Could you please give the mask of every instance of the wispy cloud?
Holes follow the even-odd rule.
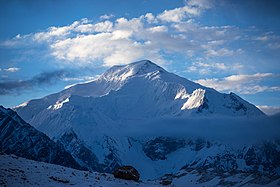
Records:
[[[94,80],[100,76],[101,75],[96,75],[94,76],[84,76],[70,77],[66,77],[62,79],[65,81],[75,81],[86,82]]]
[[[261,42],[261,44],[266,46],[266,48],[274,50],[276,50],[280,49],[280,36],[279,36],[272,32],[266,32],[261,35],[257,36],[253,36],[252,39],[252,40],[256,41]]]
[[[280,106],[271,106],[264,105],[260,106],[257,106],[258,108],[268,115],[272,115],[280,113]]]
[[[100,17],[101,20],[105,20],[110,19],[116,17],[112,14],[105,14],[101,16]]]
[[[222,48],[218,50],[211,49],[206,52],[206,56],[210,57],[213,56],[211,57],[216,56],[231,56],[235,53],[233,52],[235,51],[224,48]]]
[[[9,67],[11,68],[7,68],[1,69],[0,67],[0,71],[4,71],[13,73],[19,71],[20,69],[21,68],[13,67]]]
[[[258,85],[261,81],[267,78],[275,76],[274,74],[270,73],[259,73],[255,74],[248,75],[248,74],[237,75],[233,75],[219,79],[217,78],[196,80],[195,82],[196,82],[205,86],[217,89],[219,91],[227,91],[236,92],[242,94],[255,94],[261,92],[263,92],[280,91],[280,87],[278,86],[270,86]]]
[[[38,75],[37,75],[30,79],[26,80],[8,80],[0,81],[0,95],[17,94],[18,94],[25,90],[44,85],[52,84],[56,83],[57,80],[60,80],[64,78],[67,74],[67,72],[60,70],[58,71],[48,72],[44,72]]]
[[[203,75],[208,74],[214,74],[223,72],[235,72],[241,70],[243,67],[244,66],[239,63],[235,63],[227,64],[220,62],[208,62],[196,61],[192,63],[192,65],[187,67],[187,71],[189,72],[193,72],[198,73]]]
[[[77,83],[68,85],[63,88],[66,89],[67,89],[78,84],[82,84],[86,83],[91,82],[94,80],[95,80],[100,77],[100,75],[96,75],[94,76],[88,76],[72,77],[66,78],[63,80],[68,81],[74,81],[72,80],[76,81],[80,81]]]

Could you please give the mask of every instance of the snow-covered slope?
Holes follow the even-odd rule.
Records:
[[[45,187],[63,187],[67,186],[90,187],[96,186],[109,187],[121,187],[125,186],[134,187],[140,187],[159,186],[151,182],[137,182],[125,180],[117,179],[111,174],[83,171],[73,169],[61,166],[39,162],[22,158],[12,155],[0,155],[0,186],[17,187],[32,187],[36,186]]]
[[[28,124],[21,119],[15,112],[10,109],[6,109],[0,105],[0,152],[2,153],[13,154],[30,159],[66,166],[78,169],[83,169],[76,162],[71,155],[59,146],[48,137],[44,134]]]

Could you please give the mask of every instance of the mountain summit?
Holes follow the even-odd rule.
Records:
[[[135,76],[139,75],[137,76],[143,75],[154,72],[166,72],[163,68],[159,66],[148,60],[144,60],[136,62],[123,66],[115,66],[111,68],[102,75],[110,80],[110,78],[120,78],[123,80],[129,77]]]

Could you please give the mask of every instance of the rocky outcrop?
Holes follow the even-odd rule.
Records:
[[[185,141],[183,140],[173,138],[163,137],[158,137],[156,138],[151,140],[145,143],[144,147],[143,145],[143,150],[147,157],[148,156],[151,160],[155,161],[156,160],[165,160],[168,154],[177,150],[180,148],[185,146]]]
[[[140,177],[140,174],[139,173],[134,167],[130,166],[123,166],[121,167],[120,167],[114,171],[114,174],[113,172],[115,178],[118,178],[127,180],[131,180],[138,181]]]
[[[104,166],[99,163],[98,159],[94,153],[89,149],[85,146],[84,142],[81,141],[73,130],[69,130],[69,131],[63,134],[56,142],[72,155],[75,160],[82,166],[86,168],[90,171],[94,171],[103,172],[104,170]]]

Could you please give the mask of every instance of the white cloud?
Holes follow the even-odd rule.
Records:
[[[107,21],[97,23],[95,24],[81,24],[77,26],[74,30],[77,32],[85,33],[102,32],[108,32],[112,31],[113,25],[114,24],[110,21],[106,20]]]
[[[200,74],[209,74],[225,72],[234,72],[239,71],[244,67],[239,63],[234,63],[228,64],[216,62],[207,62],[195,61],[197,62],[193,62],[191,66],[187,67],[187,71],[190,72],[197,72]]]
[[[101,18],[99,19],[103,20],[110,19],[114,17],[116,17],[112,14],[105,14],[99,17]]]
[[[257,74],[248,75],[244,74],[246,75],[232,75],[225,78],[226,81],[239,82],[239,83],[248,82],[260,80],[264,78],[273,76],[273,74],[271,73],[255,73]]]
[[[211,49],[209,49],[206,53],[206,54],[208,57],[215,56],[231,56],[235,53],[233,52],[235,51],[231,50],[225,48],[222,48],[217,50]]]
[[[195,82],[196,82],[205,86],[209,87],[214,88],[219,91],[227,91],[236,92],[242,94],[253,94],[261,92],[269,92],[280,91],[280,87],[276,86],[268,86],[256,85],[260,82],[266,78],[275,76],[271,73],[257,73],[250,75],[246,74],[240,75],[233,75],[219,79],[217,78],[196,80]]]
[[[258,41],[268,41],[269,39],[269,37],[267,36],[260,36],[253,38]]]
[[[52,55],[58,59],[63,60],[67,63],[79,66],[84,66],[90,64],[94,61],[103,61],[103,66],[109,66],[129,63],[133,61],[138,60],[145,57],[154,60],[159,60],[159,63],[164,61],[163,60],[156,50],[151,49],[149,42],[142,43],[136,42],[130,39],[132,35],[132,31],[118,30],[113,31],[115,32],[108,33],[104,33],[85,35],[81,35],[74,38],[69,38],[64,40],[58,41],[51,45]]]
[[[202,26],[196,23],[192,19],[185,22],[177,23],[171,25],[175,30],[185,37],[185,40],[190,40],[195,48],[194,50],[204,53],[199,56],[212,57],[210,58],[224,57],[241,54],[244,51],[241,49],[236,49],[231,46],[231,44],[240,40],[240,35],[241,31],[238,28],[229,26],[212,27],[208,27]]]
[[[182,21],[191,15],[195,15],[196,16],[200,14],[199,9],[190,7],[189,6],[185,6],[183,7],[177,8],[170,10],[166,10],[162,13],[157,16],[157,20],[158,19],[165,22],[180,22]]]
[[[144,16],[147,21],[147,22],[151,24],[152,23],[157,23],[157,20],[155,16],[151,13],[148,13]]]
[[[128,39],[132,36],[133,32],[130,30],[116,30],[112,32],[112,35],[111,39],[113,40],[124,39]]]
[[[204,63],[199,61],[197,62],[192,63],[192,66],[191,67],[197,67],[194,69],[201,68],[212,68],[216,69],[225,70],[227,68],[225,64],[223,63]],[[194,68],[190,68],[192,69]]]
[[[260,35],[251,37],[253,38],[251,39],[253,40],[260,41],[262,42],[275,41],[280,39],[280,38],[277,34],[276,36],[273,32],[267,32]]]
[[[258,108],[268,115],[273,115],[279,113],[280,113],[280,106],[271,106],[263,105],[261,106],[257,106]]]
[[[143,56],[142,51],[142,50],[137,49],[137,47],[133,48],[135,49],[122,48],[115,51],[111,54],[104,58],[105,66],[110,66],[115,65],[126,64],[135,60],[136,59],[140,59],[141,56]]]
[[[56,42],[50,46],[52,50],[52,55],[54,56],[58,59],[60,59],[71,62],[75,60],[80,60],[84,62],[81,64],[77,64],[75,65],[80,65],[82,66],[86,64],[90,64],[92,60],[97,60],[112,52],[113,49],[107,46],[107,44],[111,35],[110,33],[99,33],[101,34],[89,35],[83,35],[77,36],[74,38],[69,38],[64,40],[60,40]]]
[[[11,68],[7,68],[1,69],[0,67],[0,71],[3,71],[1,70],[8,72],[12,72],[12,73],[16,72],[20,70],[20,68],[14,67],[9,67]]]
[[[32,38],[34,38],[32,39],[38,42],[41,42],[50,41],[51,39],[64,37],[70,34],[71,28],[71,26],[65,26],[63,27],[50,27],[47,32],[39,32],[34,34]]]
[[[86,81],[91,81],[96,79],[101,75],[97,75],[93,76],[87,76],[73,77],[66,77],[62,79],[65,81],[83,81],[83,83]]]
[[[162,25],[158,26],[157,26],[149,28],[148,31],[150,31],[154,33],[157,32],[167,32],[168,30],[168,28],[166,26]]]
[[[212,5],[210,1],[208,0],[191,0],[187,1],[185,6],[178,8],[177,8],[170,10],[166,10],[162,13],[158,15],[157,14],[157,19],[158,19],[164,22],[181,22],[188,18],[195,16],[199,16],[202,12],[203,10],[207,9],[212,8]]]
[[[87,76],[75,77],[71,77],[65,78],[62,80],[67,81],[80,81],[77,83],[65,86],[64,89],[67,89],[78,84],[82,84],[91,82],[95,80],[100,77],[100,75],[96,75],[94,76]]]

